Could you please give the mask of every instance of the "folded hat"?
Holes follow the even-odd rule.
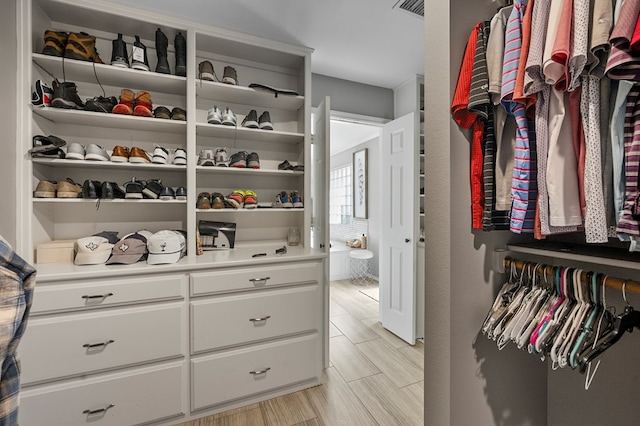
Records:
[[[111,251],[114,245],[110,243],[106,238],[97,236],[91,236],[78,239],[77,242],[77,253],[74,262],[77,265],[84,265],[101,264],[105,263],[111,254]]]
[[[183,234],[177,231],[165,230],[157,232],[150,237],[147,244],[149,253],[147,260],[147,264],[177,263],[186,251],[186,240]]]
[[[91,236],[102,237],[107,239],[109,243],[114,244],[120,240],[118,236],[118,232],[116,231],[103,231],[94,234]]]
[[[132,233],[134,234],[129,234],[124,237],[115,244],[112,249],[111,256],[105,264],[132,264],[145,259],[148,253],[147,246],[147,239],[145,236],[138,233]]]

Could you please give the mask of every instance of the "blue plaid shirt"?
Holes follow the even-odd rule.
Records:
[[[0,426],[14,426],[18,424],[18,400],[20,383],[19,378],[20,367],[16,352],[17,347],[26,327],[32,300],[32,296],[35,283],[35,269],[14,252],[6,241],[0,237],[0,360],[1,364],[0,377]]]

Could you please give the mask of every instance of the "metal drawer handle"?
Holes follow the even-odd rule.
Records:
[[[99,343],[89,344],[88,343],[83,345],[84,348],[93,349],[91,348],[102,347],[106,347],[107,345],[116,342],[113,340],[107,340],[109,341]]]
[[[268,367],[262,370],[256,371],[250,371],[250,374],[255,375],[253,376],[265,374],[272,368]]]
[[[267,280],[271,279],[269,278],[271,277],[264,277],[262,278],[255,278],[248,280],[250,281],[255,285],[262,285],[266,284]]]
[[[262,322],[267,320],[271,318],[270,314],[261,318],[250,318],[249,321],[254,322]]]
[[[105,293],[107,294],[97,295],[83,295],[82,298],[85,299],[89,300],[92,299],[104,299],[106,298],[115,295],[112,293]]]
[[[109,409],[115,406],[114,404],[109,404],[109,405],[103,408],[94,410],[90,410],[88,409],[83,411],[83,414],[85,414],[89,416],[94,415],[100,413],[104,413]]]

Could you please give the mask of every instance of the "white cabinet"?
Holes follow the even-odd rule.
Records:
[[[31,106],[28,99],[19,99],[18,151],[24,153],[17,177],[22,195],[18,201],[18,245],[31,263],[36,245],[53,240],[76,239],[107,230],[124,234],[141,230],[183,229],[188,233],[188,257],[173,265],[38,265],[38,280],[30,322],[19,349],[23,360],[20,418],[22,425],[61,424],[173,424],[319,384],[322,377],[322,349],[324,293],[323,253],[310,248],[311,209],[306,203],[310,190],[310,141],[311,49],[214,28],[115,4],[90,0],[21,0],[18,15],[21,31],[19,93],[28,94],[38,78],[49,84],[53,78],[75,83],[81,100],[103,95],[118,97],[122,89],[150,92],[153,107],[185,108],[187,121]],[[187,165],[31,158],[27,155],[34,135],[55,135],[70,143],[102,145],[109,154],[115,146],[137,147],[151,153],[156,145],[187,151]],[[160,179],[165,186],[187,188],[187,200],[52,198],[38,198],[31,196],[39,181],[114,182],[121,185],[135,178],[139,180]],[[169,38],[169,64],[173,73],[175,61],[174,37],[180,32],[186,38],[187,77],[109,66],[113,41],[121,32],[130,52],[135,35],[146,45],[151,70],[156,68],[155,33],[159,27]],[[96,46],[104,64],[42,54],[45,30],[88,33],[96,37]],[[199,220],[233,222],[237,224],[236,249],[196,256],[196,228]],[[229,194],[235,190],[255,190],[261,209],[199,209],[196,203],[200,192]],[[260,169],[198,166],[198,153],[225,147],[229,155],[242,151],[259,154]],[[301,230],[301,246],[289,248],[289,254],[275,256],[270,246],[268,257],[252,259],[253,248],[271,242],[280,247],[292,226]],[[210,60],[219,78],[228,66],[237,70],[238,86],[198,79],[198,63]],[[244,128],[241,123],[250,110],[269,113],[274,130]],[[237,127],[207,123],[207,111],[214,106],[235,112]],[[281,191],[301,194],[302,208],[270,208]],[[291,96],[250,88],[252,82],[298,93]],[[302,167],[284,171],[278,166],[284,162]]]

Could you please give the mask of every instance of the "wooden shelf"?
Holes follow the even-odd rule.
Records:
[[[198,135],[212,137],[232,139],[236,137],[239,139],[245,139],[254,141],[269,142],[298,143],[304,141],[304,134],[300,133],[283,132],[275,130],[264,130],[247,128],[239,126],[233,126],[217,125],[205,123],[198,123],[196,126],[196,132]]]
[[[536,243],[529,243],[513,244],[507,245],[507,250],[513,252],[533,255],[556,259],[560,259],[604,265],[635,270],[640,270],[640,253],[634,253],[622,248],[606,247],[594,245],[577,245],[554,242],[544,242]]]
[[[284,170],[257,169],[247,168],[225,167],[205,166],[197,166],[196,169],[197,173],[218,174],[227,174],[231,176],[236,175],[249,175],[265,177],[266,176],[304,176],[304,172]]]
[[[304,104],[304,97],[279,94],[276,98],[273,93],[242,86],[236,86],[227,84],[196,79],[196,96],[202,98],[207,99],[212,101],[251,105],[253,107],[272,108],[286,110],[296,111],[302,108]]]
[[[34,114],[42,117],[54,122],[85,126],[125,129],[176,134],[186,134],[186,121],[171,120],[107,113],[103,113],[47,107],[40,108],[34,107],[33,109]]]
[[[187,200],[170,200],[148,199],[99,199],[100,203],[110,203],[145,204],[186,204]],[[94,204],[99,200],[94,198],[89,199],[81,198],[33,198],[33,203],[51,203],[55,204],[62,203],[62,204],[77,203]]]
[[[304,208],[255,208],[251,209],[241,208],[237,209],[226,208],[222,209],[196,209],[196,213],[214,214],[235,213],[256,213],[260,214],[271,213],[280,213],[284,212],[291,213],[295,213],[304,212]]]
[[[121,68],[105,64],[95,64],[95,75],[93,62],[69,59],[64,58],[64,74],[67,81],[81,82],[91,82],[96,81],[96,73],[100,84],[135,90],[143,90],[186,96],[186,78],[173,75],[142,71],[125,68]],[[63,61],[61,57],[57,57],[35,53],[32,53],[33,61],[47,71],[61,79],[63,74]]]
[[[33,158],[32,161],[35,164],[39,164],[48,166],[70,168],[98,168],[111,169],[134,170],[153,170],[167,172],[185,172],[187,166],[157,164],[149,163],[122,163],[107,161],[70,160],[66,159]]]

